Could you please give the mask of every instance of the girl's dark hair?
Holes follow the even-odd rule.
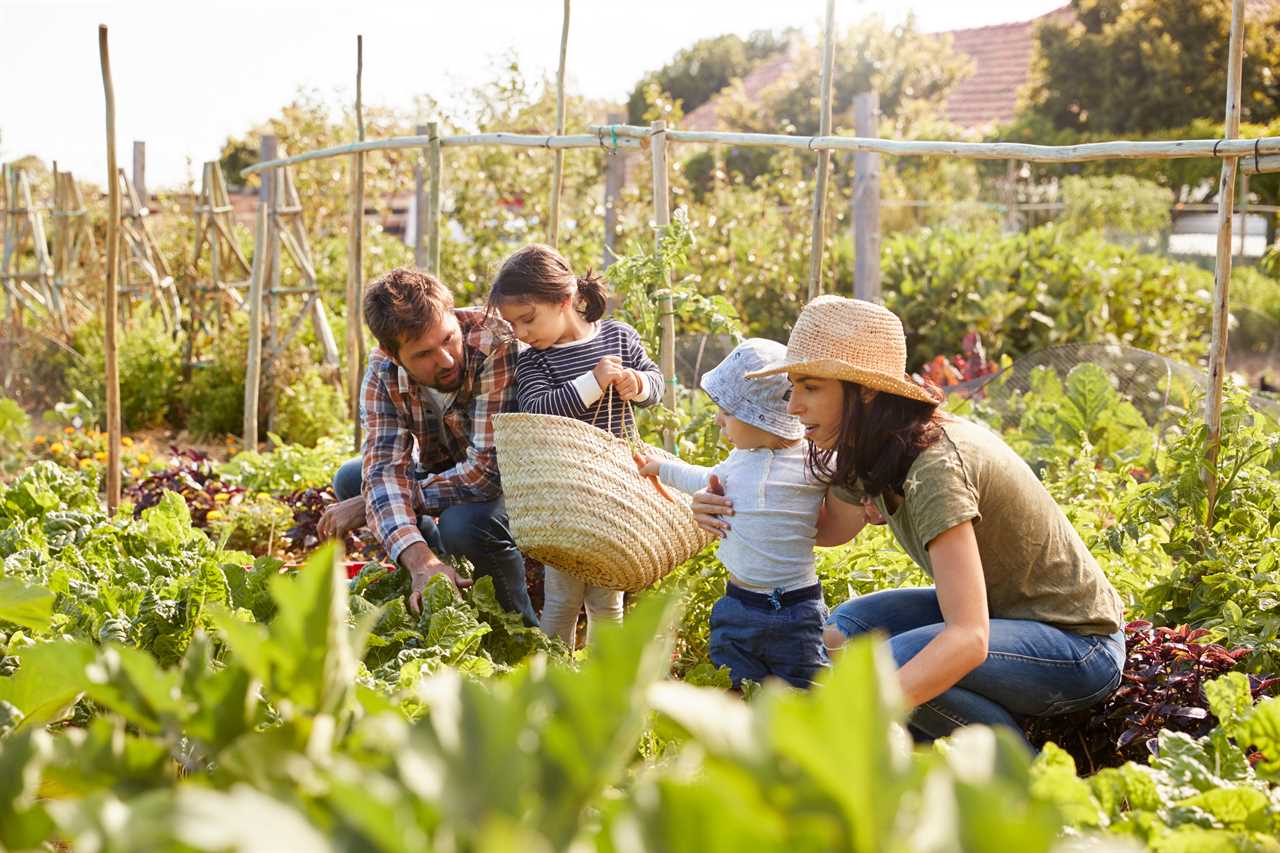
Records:
[[[863,386],[842,380],[843,414],[836,446],[828,451],[810,446],[809,467],[818,478],[827,484],[852,488],[856,491],[859,484],[867,496],[876,497],[891,491],[904,496],[904,483],[909,469],[917,457],[940,437],[939,410],[940,401],[928,403],[885,392],[875,393],[869,402],[863,400]]]
[[[585,277],[576,277],[565,258],[553,248],[544,244],[530,244],[516,251],[505,260],[494,280],[488,301],[490,310],[495,310],[500,303],[512,300],[528,302],[558,303],[567,297],[579,297],[584,304],[578,308],[588,322],[595,322],[604,315],[607,305],[607,293],[602,278],[589,270]]]

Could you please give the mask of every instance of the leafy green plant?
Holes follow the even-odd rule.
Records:
[[[350,426],[343,394],[317,367],[302,371],[302,375],[278,390],[273,426],[282,441],[307,447],[313,447],[324,438],[347,432]]]
[[[1137,237],[1152,242],[1171,228],[1172,190],[1153,182],[1126,175],[1103,176],[1068,176],[1062,180],[1063,211],[1057,222],[1066,234],[1077,235],[1093,229],[1112,237]]]
[[[178,340],[165,331],[160,317],[144,311],[134,318],[130,332],[120,337],[119,361],[121,417],[126,429],[133,430],[157,426],[172,421],[181,377],[182,354]],[[85,358],[71,364],[66,373],[67,383],[90,399],[94,413],[104,413],[105,402],[103,332],[101,322],[95,319],[76,330],[74,344]]]
[[[338,467],[352,456],[349,441],[333,437],[320,438],[313,446],[286,443],[280,436],[270,435],[273,450],[265,452],[250,449],[238,453],[227,462],[218,467],[217,474],[225,482],[253,492],[280,494],[308,488],[322,488],[329,485]]]

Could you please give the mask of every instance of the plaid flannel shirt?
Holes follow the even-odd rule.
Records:
[[[360,415],[365,435],[363,450],[363,491],[369,523],[393,561],[408,546],[424,540],[417,526],[418,515],[435,515],[454,504],[492,500],[502,494],[491,422],[492,415],[517,409],[515,379],[518,348],[501,329],[501,320],[488,320],[479,309],[454,309],[463,339],[464,378],[456,397],[446,411],[440,413],[425,386],[418,384],[379,347],[371,352],[361,391]],[[431,475],[419,480],[419,470]]]

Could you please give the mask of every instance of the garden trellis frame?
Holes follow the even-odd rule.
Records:
[[[1017,143],[904,140],[827,135],[808,136],[678,130],[656,122],[649,128],[624,125],[590,126],[589,134],[536,136],[499,133],[444,137],[435,135],[388,138],[317,150],[290,157],[258,163],[241,171],[245,175],[308,161],[370,151],[472,145],[543,147],[558,152],[572,148],[647,147],[653,157],[656,221],[665,222],[662,211],[670,202],[656,195],[667,186],[667,146],[684,143],[804,150],[818,155],[814,205],[814,242],[811,260],[811,296],[819,292],[823,241],[819,238],[825,204],[824,162],[830,151],[847,151],[895,156],[929,156],[1056,163],[1069,163],[1108,159],[1165,159],[1218,158],[1223,162],[1217,203],[1218,233],[1208,391],[1204,415],[1209,433],[1207,462],[1208,516],[1212,519],[1217,496],[1216,462],[1220,446],[1221,412],[1226,366],[1232,219],[1237,173],[1253,174],[1280,170],[1280,136],[1238,140],[1245,0],[1232,0],[1224,133],[1221,139],[1158,141],[1114,141],[1063,146],[1048,146]],[[428,221],[432,230],[439,228],[439,185],[442,169],[432,169],[433,189]],[[824,36],[824,64],[834,32],[834,2],[828,2]],[[664,351],[669,345],[672,315],[668,293],[662,309]],[[830,76],[825,70],[820,94],[824,112],[829,109]],[[670,353],[660,354],[668,385],[674,382]],[[558,205],[553,201],[549,234],[558,234]],[[431,268],[438,269],[438,236],[432,235]],[[568,2],[561,44],[563,55],[568,27]],[[559,75],[557,99],[563,99],[563,75]],[[559,177],[553,176],[553,193],[559,193]]]

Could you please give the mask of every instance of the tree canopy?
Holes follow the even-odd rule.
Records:
[[[1071,0],[1072,16],[1054,16],[1042,22],[1037,33],[1038,47],[1029,93],[1028,105],[1058,128],[1098,133],[1145,133],[1187,125],[1198,118],[1222,119],[1226,83],[1231,4],[1217,0]],[[1280,5],[1250,3],[1246,20],[1242,120],[1263,124],[1280,115],[1280,80],[1273,69],[1280,65]]]

